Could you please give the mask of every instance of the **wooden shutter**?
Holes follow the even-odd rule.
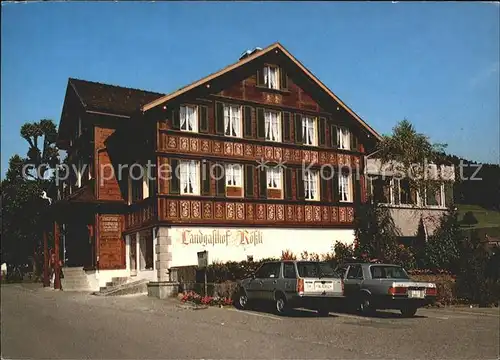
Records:
[[[283,90],[287,90],[288,88],[288,79],[286,70],[284,68],[280,68],[279,71],[280,71],[280,75],[281,89]]]
[[[218,196],[225,196],[225,184],[226,186],[225,171],[224,164],[222,163],[217,163],[217,165],[215,168],[216,188],[217,197]]]
[[[259,69],[258,71],[257,69],[257,78],[256,82],[257,86],[264,86],[264,73],[263,69]]]
[[[180,163],[178,159],[172,158],[170,160],[171,171],[170,190],[169,194],[179,194],[180,192],[180,180],[178,176],[179,172],[180,174],[180,169],[178,169]]]
[[[331,180],[332,188],[332,200],[333,202],[337,202],[340,200],[339,191],[339,170],[337,169],[334,173]]]
[[[351,130],[350,132],[351,150],[354,151],[358,151],[358,140],[356,134],[354,134]]]
[[[208,133],[209,129],[208,122],[208,110],[206,106],[199,106],[199,131],[202,133]]]
[[[325,167],[325,168],[321,170],[317,173],[320,178],[320,197],[321,201],[325,201],[326,202],[331,201],[331,195],[329,189],[328,183],[331,176],[331,172],[329,167]]]
[[[248,106],[244,106],[244,120],[243,118],[244,124],[244,137],[247,138],[252,138],[253,136],[252,123],[252,107]]]
[[[267,198],[267,182],[266,169],[263,167],[259,169],[259,196],[262,200],[263,199]]]
[[[292,189],[292,169],[290,168],[286,168],[284,171],[284,183],[285,181],[284,197],[285,199],[290,200],[293,198]]]
[[[254,196],[254,172],[255,166],[253,165],[245,165],[245,197],[249,198],[253,198]]]
[[[305,198],[304,181],[303,177],[304,173],[302,169],[300,168],[299,167],[296,171],[297,177],[296,175],[297,189],[297,199],[300,200],[304,200]]]
[[[302,129],[302,118],[300,114],[295,114],[295,143],[300,144],[303,142]]]
[[[351,175],[352,183],[353,184],[352,189],[353,193],[352,198],[354,203],[357,204],[361,204],[361,183],[359,178],[354,171]]]
[[[215,105],[215,130],[217,134],[224,134],[224,106],[221,102],[216,102]]]
[[[282,113],[283,133],[283,141],[288,142],[291,140],[291,127],[290,120],[291,122],[290,116],[290,112],[284,112]]]
[[[319,120],[319,146],[325,146],[326,144],[326,120],[324,117],[320,117]]]
[[[172,109],[172,115],[171,113],[172,121],[172,129],[177,130],[181,129],[180,128],[180,120],[179,107],[177,106]]]
[[[262,108],[257,108],[257,138],[262,139],[266,138],[265,137],[265,126],[264,109]]]
[[[211,178],[210,174],[211,162],[206,161],[201,163],[202,168],[200,172],[201,176],[200,180],[201,188],[201,195],[210,195],[211,189]]]
[[[331,137],[331,147],[334,148],[338,148],[337,141],[338,134],[337,131],[337,126],[333,125],[331,125],[331,134],[330,139]]]

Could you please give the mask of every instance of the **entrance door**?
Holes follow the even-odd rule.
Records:
[[[129,253],[130,271],[131,276],[136,276],[137,274],[137,246],[136,235],[134,234],[129,236],[130,240],[130,245],[129,249],[130,249]]]

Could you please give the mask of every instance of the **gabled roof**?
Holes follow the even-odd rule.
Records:
[[[97,111],[121,115],[129,115],[138,110],[144,105],[164,95],[160,93],[106,84],[78,79],[70,78],[69,83],[72,87],[86,110]]]
[[[278,42],[267,47],[244,58],[239,61],[201,79],[169,94],[156,99],[142,106],[142,111],[146,111],[175,98],[193,89],[206,84],[214,79],[238,68],[274,50],[279,50],[284,54],[294,63],[315,83],[352,116],[370,133],[377,139],[380,140],[381,136],[372,128],[358,115],[344,103],[325,85],[302,64]]]

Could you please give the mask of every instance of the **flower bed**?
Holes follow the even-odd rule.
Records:
[[[191,302],[198,305],[219,306],[232,305],[233,302],[231,298],[223,297],[201,296],[201,295],[192,291],[188,291],[182,295],[181,300],[183,302]]]

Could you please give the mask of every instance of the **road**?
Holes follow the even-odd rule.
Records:
[[[98,297],[82,293],[58,292],[37,287],[39,286],[13,285],[2,285],[1,322],[2,358],[63,359],[97,358],[112,359],[161,359],[222,358],[269,359],[273,358],[384,359],[390,358],[407,359],[497,359],[499,354],[499,330],[500,319],[498,309],[421,309],[415,318],[405,319],[395,313],[381,312],[371,319],[355,315],[331,313],[328,318],[318,317],[315,313],[298,311],[287,317],[279,317],[263,312],[244,312],[233,309],[211,308],[197,311],[180,306],[177,300],[161,300],[141,296],[119,297]]]

